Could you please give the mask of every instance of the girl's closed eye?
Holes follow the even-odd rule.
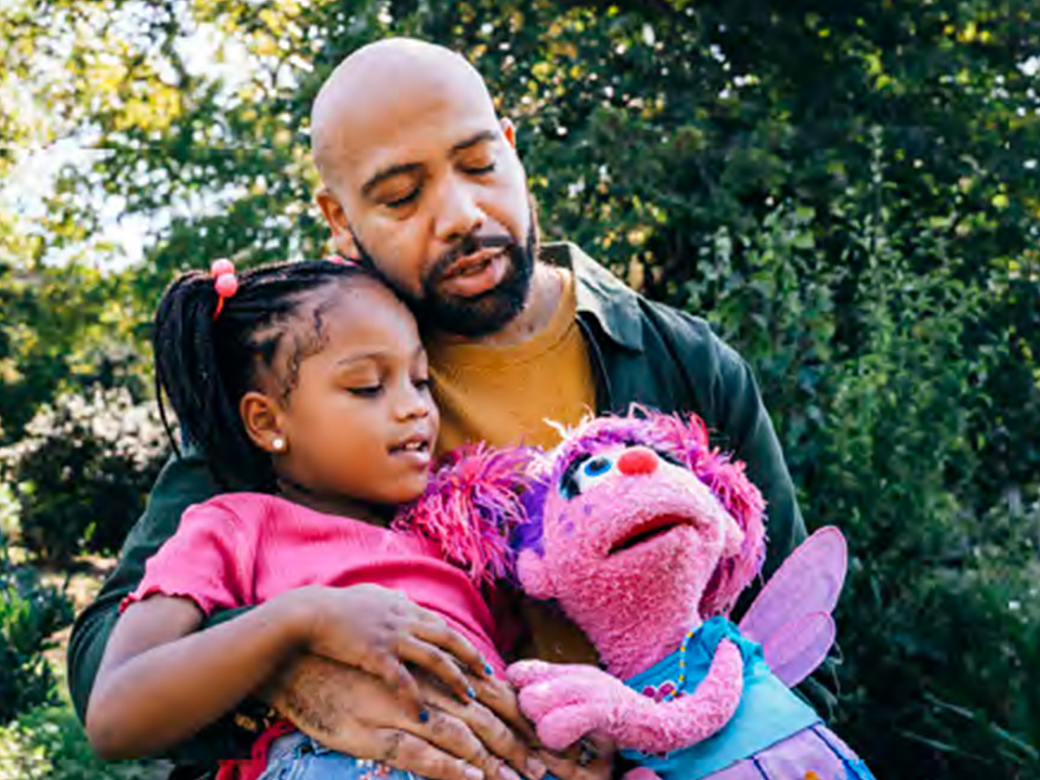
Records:
[[[366,398],[371,398],[376,397],[382,392],[383,386],[382,384],[367,384],[369,385],[355,386],[346,388],[348,392],[359,397]]]

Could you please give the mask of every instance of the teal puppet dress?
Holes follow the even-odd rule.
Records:
[[[791,691],[772,672],[764,659],[760,645],[742,636],[737,626],[724,617],[714,617],[702,625],[682,648],[626,682],[629,687],[659,701],[691,693],[707,674],[719,642],[724,638],[732,640],[741,651],[744,667],[744,686],[740,703],[732,719],[715,734],[689,747],[663,755],[651,755],[631,750],[621,751],[624,757],[654,771],[664,780],[695,780],[711,776],[720,780],[874,780],[872,773],[850,748],[828,729],[814,710]],[[682,677],[682,690],[675,690]],[[685,676],[680,663],[685,660]]]

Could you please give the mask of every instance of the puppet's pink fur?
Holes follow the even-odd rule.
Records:
[[[536,597],[554,598],[594,643],[610,675],[592,666],[560,674],[524,661],[510,668],[510,680],[522,686],[521,707],[538,721],[539,734],[556,748],[591,730],[604,730],[621,743],[646,751],[670,750],[696,742],[721,728],[735,711],[743,684],[740,651],[727,639],[720,643],[708,675],[692,694],[661,704],[626,687],[620,680],[644,670],[678,649],[686,632],[708,617],[726,613],[759,570],[764,554],[764,500],[744,474],[743,465],[709,447],[707,429],[697,416],[664,415],[637,408],[627,415],[592,419],[565,433],[564,441],[542,468],[548,483],[540,514],[541,536],[526,534],[529,544],[516,561],[520,582]],[[577,457],[604,455],[612,464],[574,496],[560,483]],[[639,451],[639,462],[651,468],[621,469],[621,455]],[[625,542],[648,528],[659,530],[633,546]]]
[[[661,753],[676,750],[714,734],[730,719],[739,704],[743,684],[741,652],[731,641],[722,640],[708,674],[701,682],[694,696],[682,697],[663,704],[632,690],[595,667],[584,665],[558,665],[535,661],[516,663],[509,670],[510,681],[521,688],[519,698],[523,712],[536,722],[539,736],[547,746],[558,749],[573,743],[589,730],[609,733],[618,743],[628,746],[638,745],[644,752]]]
[[[575,428],[563,429],[563,442],[552,454],[546,469],[549,481],[555,486],[569,462],[576,457],[613,445],[641,444],[659,452],[666,452],[686,465],[694,475],[710,488],[722,505],[734,518],[744,534],[744,543],[739,555],[721,562],[704,592],[699,612],[705,617],[729,613],[739,595],[759,571],[765,557],[765,502],[759,490],[745,475],[745,464],[710,446],[707,427],[698,415],[662,414],[634,404],[627,414],[584,418]]]
[[[426,491],[417,501],[402,508],[394,521],[394,529],[413,532],[437,542],[447,560],[467,570],[477,584],[488,584],[511,575],[511,554],[507,542],[512,529],[526,517],[520,497],[526,484],[526,468],[532,456],[527,448],[492,449],[482,444],[450,452],[431,476]]]
[[[649,666],[678,647],[686,630],[701,623],[697,599],[689,596],[703,591],[727,543],[728,530],[731,549],[740,543],[740,531],[706,486],[686,469],[661,461],[655,473],[630,477],[622,476],[570,500],[551,490],[545,500],[544,554],[523,552],[518,561],[518,574],[525,585],[540,577],[546,586],[543,596],[555,598],[592,641],[609,670],[624,677]],[[607,555],[612,543],[633,527],[665,514],[691,518],[691,523],[621,555]]]
[[[758,572],[764,555],[764,499],[744,473],[744,465],[709,447],[707,430],[699,417],[660,414],[636,407],[628,415],[590,418],[566,432],[562,443],[542,465],[549,485],[540,513],[541,536],[519,555],[518,573],[524,586],[538,598],[555,598],[595,644],[605,664],[614,674],[635,673],[678,648],[685,631],[714,615],[728,613],[739,594]],[[568,499],[559,490],[560,480],[571,461],[584,455],[621,450],[635,445],[648,448],[683,463],[684,468],[662,460],[654,473],[629,476],[615,474],[588,492]],[[663,514],[702,520],[618,557],[606,555],[612,541],[624,528]],[[735,525],[743,537],[737,551],[726,547]]]

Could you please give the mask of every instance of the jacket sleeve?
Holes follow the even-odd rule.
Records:
[[[79,718],[83,721],[96,674],[117,617],[120,602],[134,590],[143,577],[146,562],[178,528],[182,514],[189,505],[204,502],[221,491],[200,454],[187,450],[181,456],[169,460],[156,481],[144,512],[127,537],[115,568],[103,585],[97,597],[77,618],[70,638],[67,661],[68,681],[73,702]],[[169,753],[169,757],[181,764],[215,765],[217,758],[231,758],[245,756],[256,734],[236,725],[233,712]],[[219,613],[208,620],[206,625],[222,622],[243,611],[232,610]]]
[[[681,370],[688,397],[678,407],[699,413],[710,427],[713,444],[732,453],[747,464],[749,478],[758,486],[767,502],[766,515],[768,538],[767,555],[762,574],[766,579],[806,536],[806,528],[798,505],[795,488],[785,462],[777,434],[761,397],[752,369],[738,353],[715,335],[706,321],[675,309],[660,307],[657,312],[672,353]]]
[[[763,575],[766,579],[807,535],[805,524],[798,505],[795,488],[786,464],[776,432],[763,401],[751,366],[735,351],[712,333],[712,348],[717,366],[710,384],[710,406],[713,411],[714,424],[727,441],[721,443],[747,464],[749,477],[761,490],[767,502],[768,546],[767,559],[763,568]]]

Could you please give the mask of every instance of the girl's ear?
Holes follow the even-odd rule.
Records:
[[[524,549],[519,553],[516,563],[516,572],[525,593],[534,598],[544,600],[554,598],[556,594],[548,568],[542,556],[530,549]]]
[[[256,391],[250,391],[242,396],[239,407],[240,415],[249,438],[260,448],[272,454],[284,451],[286,444],[285,432],[282,430],[280,409],[275,400],[266,394]]]

